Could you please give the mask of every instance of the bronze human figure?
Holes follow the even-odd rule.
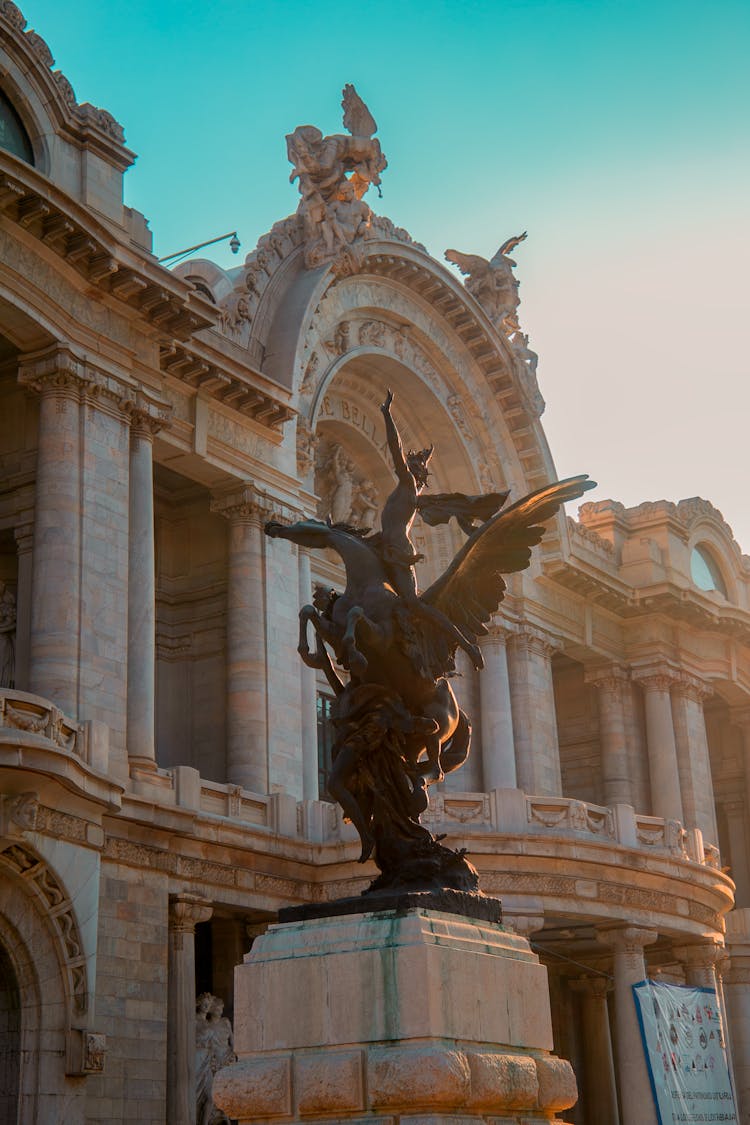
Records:
[[[505,594],[503,575],[525,569],[545,530],[542,525],[564,504],[596,485],[583,475],[547,485],[503,510],[507,493],[472,498],[459,494],[424,495],[432,447],[405,456],[391,410],[393,395],[390,390],[381,408],[398,483],[384,505],[379,533],[309,518],[288,526],[274,520],[266,525],[266,533],[312,549],[333,548],[344,564],[347,585],[342,593],[318,588],[313,604],[301,608],[299,650],[305,664],[323,671],[336,696],[332,716],[336,732],[328,789],[357,828],[362,843],[361,862],[373,855],[381,873],[368,890],[477,890],[477,873],[463,855],[447,848],[418,822],[428,803],[427,787],[461,765],[469,755],[471,728],[468,716],[459,708],[449,682],[459,645],[482,667],[477,642]],[[409,534],[417,510],[424,510],[429,523],[445,522],[454,515],[469,537],[442,576],[420,595],[414,566],[418,559]],[[308,625],[316,634],[315,651],[309,650]],[[339,675],[336,664],[349,676]]]

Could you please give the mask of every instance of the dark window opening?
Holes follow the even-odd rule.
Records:
[[[0,90],[0,147],[32,165],[34,164],[33,150],[30,140],[18,114],[4,93]]]
[[[318,757],[318,784],[319,800],[334,801],[327,789],[328,776],[332,766],[332,750],[335,737],[335,733],[331,713],[334,697],[323,692],[317,694],[317,735]]]

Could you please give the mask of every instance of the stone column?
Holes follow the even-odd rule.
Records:
[[[51,700],[69,716],[77,718],[79,703],[79,652],[81,617],[81,520],[82,516],[81,401],[85,384],[82,367],[70,354],[59,352],[21,366],[18,382],[40,393],[37,464],[36,468],[28,686],[30,691]]]
[[[728,1028],[731,1047],[736,1096],[738,1101],[739,1121],[744,1125],[750,1125],[750,908],[733,910],[726,916],[726,946],[730,956],[729,971],[724,973],[723,981]]]
[[[301,689],[301,705],[302,709],[301,724],[303,791],[303,797],[307,800],[318,800],[318,781],[317,715],[316,710],[317,684],[316,671],[300,661]],[[298,551],[299,581],[299,596],[300,606],[312,603],[312,589],[309,550],[299,546]]]
[[[586,673],[586,682],[597,688],[599,711],[601,768],[605,805],[626,804],[634,806],[634,794],[630,773],[625,706],[625,695],[630,689],[627,673],[620,667],[613,665],[608,667],[592,669]]]
[[[683,809],[686,827],[700,827],[706,842],[718,845],[718,837],[708,743],[703,708],[703,700],[711,694],[712,690],[695,678],[682,673],[672,684],[672,709],[681,785]]]
[[[736,886],[735,898],[738,906],[743,907],[750,905],[750,870],[748,862],[747,834],[747,807],[742,800],[722,801],[722,808],[727,831],[729,855],[721,858],[731,865],[730,875]]]
[[[32,586],[33,538],[33,522],[26,522],[15,527],[14,532],[17,550],[17,572],[18,576],[16,598],[15,674],[15,685],[18,690],[29,691]]]
[[[508,665],[518,787],[533,795],[561,795],[562,787],[551,661],[554,645],[541,633],[528,627],[513,635],[508,644]]]
[[[152,439],[159,426],[146,412],[133,411],[131,415],[130,447],[128,589],[128,678],[127,709],[127,750],[130,763],[142,767],[155,768],[155,602],[156,598]]]
[[[673,948],[674,956],[684,965],[686,984],[692,987],[707,988],[712,989],[718,993],[716,973],[716,965],[724,956],[725,952],[724,943],[716,938],[705,941],[696,942]]]
[[[584,1055],[584,1081],[586,1109],[589,1121],[610,1125],[619,1125],[619,1116],[613,1055],[608,1013],[607,994],[612,986],[606,977],[583,977],[577,980],[570,980],[570,988],[581,995],[581,1009]]]
[[[666,819],[684,820],[681,796],[680,781],[670,691],[674,678],[672,674],[660,672],[636,676],[638,681],[643,687],[645,704],[647,743],[650,772],[652,815]]]
[[[264,586],[265,580],[264,523],[269,513],[252,487],[247,486],[213,499],[211,509],[229,520],[227,616],[227,780],[257,793],[268,793],[268,756],[266,634]]]
[[[172,1125],[196,1125],[196,1011],[194,934],[196,923],[208,921],[212,912],[212,905],[201,897],[186,893],[171,896],[169,906],[167,1080],[167,1121]]]
[[[497,788],[516,788],[517,781],[513,727],[506,646],[506,633],[500,626],[493,626],[481,645],[485,666],[480,678],[480,689],[482,756],[484,789],[488,791]]]
[[[617,1074],[622,1125],[657,1125],[657,1118],[638,1021],[635,998],[632,992],[632,985],[646,979],[646,970],[643,948],[657,939],[657,932],[630,926],[621,928],[601,930],[598,935],[599,939],[613,949],[614,972]]]
[[[744,785],[741,797],[742,810],[736,817],[728,815],[727,821],[730,832],[730,842],[732,869],[732,875],[737,885],[737,904],[743,907],[750,906],[750,860],[746,838],[746,831],[750,830],[750,707],[734,708],[730,711],[730,722],[740,728],[742,741],[742,758],[744,766]],[[734,853],[741,847],[739,858]],[[724,805],[725,813],[728,806]],[[735,821],[734,827],[731,821]]]

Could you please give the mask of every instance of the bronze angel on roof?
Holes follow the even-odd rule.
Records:
[[[311,519],[290,525],[268,522],[265,533],[310,548],[332,548],[344,562],[347,583],[343,593],[317,588],[313,604],[301,608],[299,651],[305,664],[323,671],[336,696],[332,717],[336,732],[328,789],[357,828],[362,843],[361,862],[373,855],[381,872],[369,892],[406,889],[477,890],[477,873],[464,856],[443,846],[418,820],[428,805],[427,787],[467,760],[472,730],[467,715],[459,707],[449,681],[458,647],[466,651],[478,669],[483,665],[478,642],[505,594],[504,575],[525,569],[545,530],[544,525],[566,501],[577,498],[595,484],[583,475],[547,485],[504,509],[507,492],[469,498],[461,493],[425,495],[433,447],[405,453],[390,409],[394,398],[390,390],[381,408],[397,481],[382,510],[380,532]],[[409,535],[418,511],[433,525],[456,517],[468,538],[442,576],[420,594],[414,568],[420,557]],[[315,651],[309,649],[308,626],[313,625],[316,637]],[[348,674],[348,680],[338,673],[336,663]]]

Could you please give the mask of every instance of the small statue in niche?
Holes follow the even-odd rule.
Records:
[[[373,481],[368,478],[363,478],[356,490],[352,510],[352,518],[355,525],[359,527],[373,527],[376,521],[379,508],[378,493]]]
[[[354,489],[354,464],[345,453],[344,449],[340,445],[335,447],[331,464],[331,473],[333,477],[334,484],[330,495],[329,504],[330,517],[334,523],[345,523],[351,518]]]
[[[16,599],[13,593],[5,582],[0,581],[0,686],[10,688],[15,687],[15,645],[17,616],[16,607]]]
[[[457,266],[462,274],[467,277],[466,288],[484,309],[495,327],[507,335],[519,331],[517,312],[520,301],[518,292],[519,282],[513,272],[516,262],[508,254],[528,236],[526,231],[520,235],[512,237],[502,244],[492,259],[488,260],[478,255],[466,254],[450,249],[445,252],[445,258]]]
[[[224,1002],[210,993],[202,993],[196,1000],[196,1125],[229,1125],[229,1118],[214,1105],[212,1093],[214,1077],[218,1070],[236,1061],[231,1023],[223,1014]]]

